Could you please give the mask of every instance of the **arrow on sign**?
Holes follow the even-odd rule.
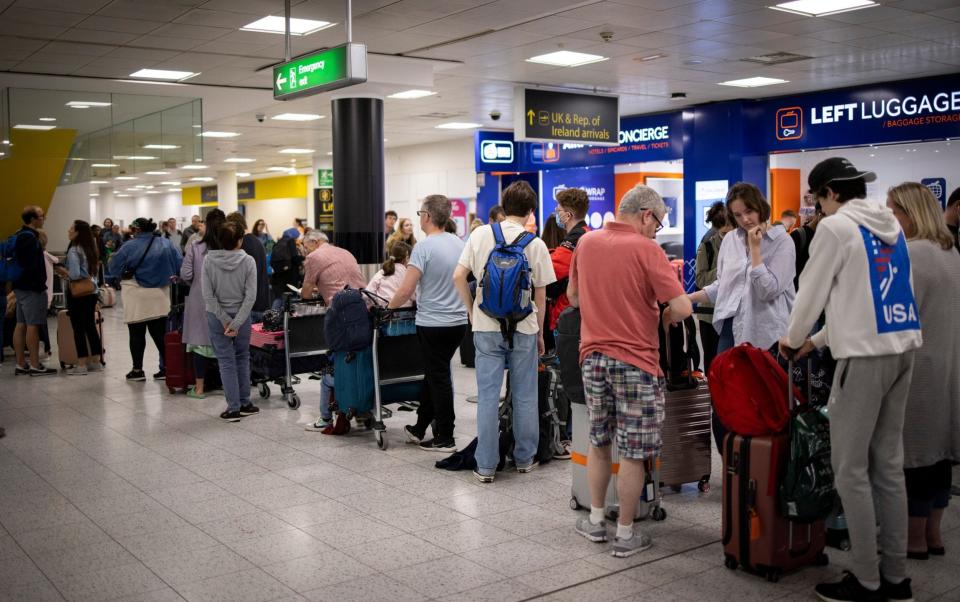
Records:
[[[533,110],[531,109],[532,110],[528,110],[527,115],[529,123],[532,127],[535,114]]]
[[[278,76],[276,81],[276,85],[278,90],[282,90],[282,85],[287,83],[287,79],[282,77],[282,72],[277,74],[279,75]]]

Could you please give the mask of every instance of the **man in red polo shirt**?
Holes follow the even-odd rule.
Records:
[[[611,554],[623,558],[647,549],[652,543],[648,533],[634,533],[633,520],[644,483],[644,462],[659,457],[662,442],[661,435],[664,412],[664,385],[659,365],[659,303],[669,303],[663,319],[675,323],[691,315],[693,309],[676,276],[676,272],[654,238],[667,211],[664,202],[654,189],[640,185],[627,192],[619,204],[616,222],[607,222],[603,229],[587,233],[579,241],[571,264],[567,294],[572,305],[580,307],[582,316],[580,358],[590,426],[588,477],[591,493],[591,513],[577,522],[576,531],[591,541],[604,542],[608,537],[604,516],[604,502],[611,472],[611,445],[615,437],[620,461],[617,484],[620,512]]]

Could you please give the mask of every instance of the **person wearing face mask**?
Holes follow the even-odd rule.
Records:
[[[693,303],[714,303],[713,325],[719,336],[717,355],[737,345],[748,343],[762,349],[769,349],[785,334],[790,313],[794,302],[795,246],[783,226],[768,226],[770,207],[760,190],[753,184],[741,182],[733,185],[728,192],[726,202],[728,215],[736,222],[737,228],[722,239],[717,262],[717,280],[689,296]],[[713,422],[715,441],[719,451],[726,431],[715,415]]]
[[[551,259],[557,281],[546,287],[548,303],[548,330],[555,330],[560,313],[570,305],[566,292],[573,255],[578,243],[583,235],[590,231],[585,219],[589,209],[589,198],[583,189],[571,188],[560,191],[556,196],[557,204],[555,221],[566,233],[560,245],[551,251]]]

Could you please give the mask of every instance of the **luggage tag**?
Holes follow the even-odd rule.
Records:
[[[759,540],[761,536],[760,519],[758,514],[754,508],[750,508],[749,511],[750,540],[753,541]]]
[[[653,467],[651,462],[645,460],[644,465],[645,481],[641,497],[644,502],[650,502],[656,500],[656,490],[652,475],[653,471]]]

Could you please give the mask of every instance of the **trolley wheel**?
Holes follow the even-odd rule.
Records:
[[[576,497],[575,496],[570,498],[569,505],[572,510],[579,510],[582,508],[578,501]]]
[[[709,476],[704,476],[698,483],[698,490],[702,493],[708,493],[710,490],[710,480]]]
[[[662,521],[666,519],[667,513],[665,509],[660,506],[656,506],[653,510],[651,514],[651,518],[655,521]]]
[[[829,557],[827,554],[821,553],[816,558],[814,562],[815,566],[829,566]],[[847,544],[849,547],[849,540]]]
[[[849,551],[852,547],[851,543],[849,539],[844,539],[840,542],[839,546],[839,550],[840,549],[843,551]]]
[[[731,570],[736,570],[738,566],[738,562],[733,556],[729,555],[725,555],[724,564],[725,567]]]
[[[365,429],[369,430],[373,430],[374,428],[374,421],[372,416],[363,419],[361,424],[363,425]]]
[[[387,439],[384,432],[379,430],[375,432],[375,436],[378,447],[382,450],[386,450],[388,446]]]
[[[292,393],[288,398],[288,406],[292,409],[298,409],[301,403],[298,394]]]
[[[268,384],[264,382],[258,383],[258,391],[260,398],[265,399],[269,398],[271,393]]]
[[[168,387],[168,391],[170,394],[174,394],[176,393],[176,389],[173,387]]]
[[[766,573],[766,577],[767,581],[771,583],[775,583],[779,582],[781,576],[780,571],[771,569]]]

